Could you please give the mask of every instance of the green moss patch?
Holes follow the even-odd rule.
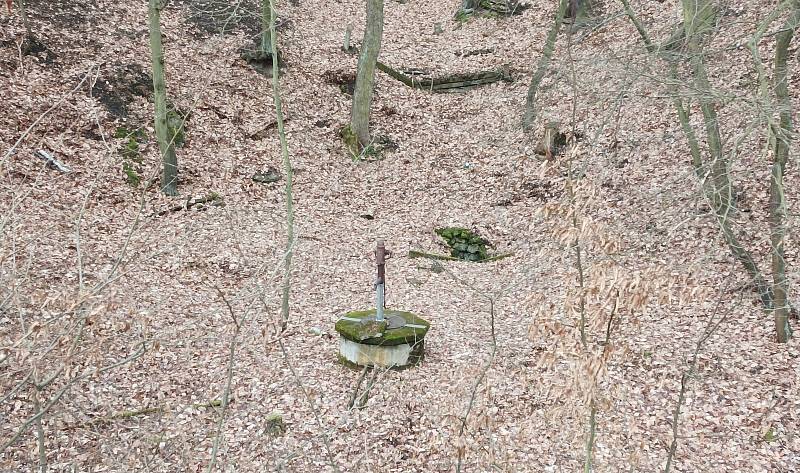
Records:
[[[339,133],[342,140],[347,149],[353,157],[359,156],[361,151],[360,148],[360,144],[356,135],[349,124],[340,129]]]
[[[141,128],[131,129],[121,126],[115,130],[114,137],[124,141],[118,150],[122,159],[122,170],[126,177],[126,182],[130,185],[134,187],[138,186],[141,181],[141,166],[143,162],[140,151],[140,145],[144,142],[145,134]]]
[[[487,246],[491,246],[489,242],[470,230],[458,227],[447,227],[435,229],[436,234],[443,238],[451,250],[451,257],[462,260],[469,261],[482,261],[488,259]]]
[[[176,107],[172,104],[168,104],[167,118],[168,132],[168,136],[172,137],[172,141],[175,147],[179,148],[183,146],[185,142],[185,131],[186,123],[190,117],[190,113],[182,110]]]
[[[283,417],[281,413],[276,411],[274,411],[267,415],[265,419],[265,430],[268,435],[275,437],[280,436],[286,433],[287,427],[284,421]]]
[[[385,318],[396,316],[404,318],[406,324],[418,325],[422,327],[411,327],[407,326],[386,330],[385,322],[379,323],[374,321],[376,309],[348,312],[343,318],[336,322],[335,328],[337,332],[347,339],[355,342],[369,345],[390,346],[405,344],[413,345],[419,342],[426,334],[430,326],[429,322],[410,312],[388,309],[384,311]],[[358,319],[358,321],[346,319]]]

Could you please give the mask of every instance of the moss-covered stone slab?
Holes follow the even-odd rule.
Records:
[[[335,329],[340,333],[339,361],[346,366],[352,367],[365,366],[377,366],[396,369],[402,369],[416,364],[424,357],[424,338],[431,325],[427,321],[410,312],[388,309],[384,311],[385,320],[379,322],[375,320],[376,309],[349,312],[337,321]]]
[[[377,327],[374,320],[376,313],[375,309],[359,311],[352,311],[347,313],[336,322],[335,329],[345,339],[368,345],[391,346],[406,344],[413,344],[424,338],[430,326],[429,322],[410,312],[388,309],[383,312],[386,319],[393,317],[400,317],[405,320],[405,326],[397,328],[386,330],[384,321],[382,327]]]

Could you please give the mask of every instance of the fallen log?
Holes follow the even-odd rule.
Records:
[[[493,83],[502,81],[509,82],[513,81],[508,66],[502,66],[494,70],[471,73],[454,74],[445,76],[435,77],[431,77],[424,73],[410,75],[393,68],[379,61],[377,61],[377,68],[397,80],[412,88],[427,90],[434,92],[449,92],[461,90],[466,90]]]

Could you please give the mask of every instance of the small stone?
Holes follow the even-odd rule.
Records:
[[[284,421],[280,412],[273,412],[266,416],[266,433],[273,436],[278,436],[283,435],[286,431],[286,425]]]
[[[438,35],[443,33],[443,31],[442,24],[438,22],[434,24],[434,34]]]
[[[308,330],[309,333],[316,336],[322,336],[324,333],[325,332],[321,329],[317,327],[310,327]]]
[[[263,171],[255,173],[252,177],[253,181],[266,184],[277,182],[281,179],[281,174],[274,167],[270,166]]]

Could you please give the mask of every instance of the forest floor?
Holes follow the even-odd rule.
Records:
[[[280,47],[287,64],[280,78],[292,168],[297,232],[292,270],[291,314],[287,331],[276,338],[286,229],[284,183],[254,183],[253,174],[282,166],[270,80],[239,58],[259,30],[255,3],[172,2],[162,17],[169,97],[178,109],[188,113],[184,145],[178,149],[181,198],[167,198],[145,183],[159,172],[157,147],[153,140],[146,2],[29,1],[27,9],[39,45],[26,55],[20,42],[25,32],[17,11],[0,15],[0,239],[0,351],[0,446],[21,435],[0,453],[0,471],[33,471],[44,454],[52,471],[206,471],[214,454],[220,471],[453,471],[460,460],[464,471],[576,471],[583,467],[591,397],[597,406],[594,471],[662,471],[673,436],[673,412],[697,342],[711,321],[723,321],[701,349],[679,421],[674,471],[800,471],[800,341],[777,345],[773,328],[722,241],[690,166],[688,149],[666,90],[662,64],[644,52],[634,30],[612,1],[598,15],[605,21],[562,35],[539,97],[541,124],[527,135],[519,127],[528,84],[555,12],[555,2],[536,1],[518,16],[453,21],[459,2],[387,1],[381,61],[394,67],[424,69],[436,75],[507,67],[514,80],[459,93],[431,94],[377,73],[372,130],[397,145],[374,159],[355,159],[344,149],[338,132],[349,120],[350,99],[336,82],[353,75],[358,57],[341,51],[343,33],[350,22],[356,44],[363,33],[364,2],[308,0],[278,4]],[[424,362],[411,370],[380,372],[364,409],[347,408],[359,373],[337,364],[338,340],[332,325],[343,313],[373,305],[374,264],[370,259],[376,238],[384,238],[393,254],[387,265],[388,306],[416,312],[431,321]],[[599,241],[615,241],[611,255],[585,244],[586,278],[599,287],[626,279],[630,288],[662,277],[666,290],[617,315],[610,350],[603,349],[604,317],[590,324],[589,344],[607,356],[595,387],[584,390],[571,296],[578,281],[574,249],[557,215],[540,211],[570,204],[568,187],[578,168],[585,195],[577,211]],[[766,220],[768,159],[760,133],[749,133],[750,109],[734,101],[720,111],[740,188],[740,235],[765,270],[769,246]],[[480,264],[407,258],[409,249],[446,253],[433,230],[447,225],[471,228],[513,257]],[[745,48],[721,49],[709,69],[716,88],[741,95],[752,92],[753,72]],[[581,132],[580,148],[546,164],[533,152],[547,119]],[[715,47],[744,40],[772,3],[747,1],[729,8],[736,27],[723,30]],[[668,36],[677,9],[650,1],[636,6],[654,36]],[[791,216],[787,255],[793,289],[797,287],[796,216]],[[65,174],[45,167],[34,151],[45,148],[73,170]],[[185,199],[213,194],[225,204],[179,209]],[[800,198],[793,165],[786,177],[789,206]],[[28,381],[54,374],[54,382],[36,391]],[[232,366],[228,409],[218,406]],[[36,398],[47,408],[37,438]],[[279,413],[285,425],[277,433],[267,420]],[[141,129],[133,143],[119,132]],[[607,313],[612,302],[597,300],[594,305]]]

